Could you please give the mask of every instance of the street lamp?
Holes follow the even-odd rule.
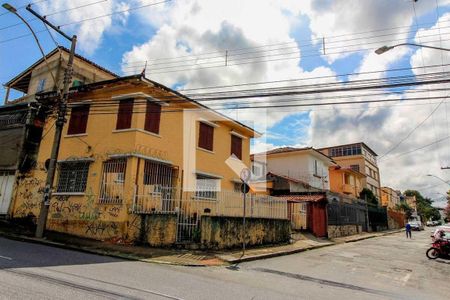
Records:
[[[435,175],[431,174],[427,174],[426,176],[437,178],[439,180],[449,185],[450,187],[450,183],[447,181],[446,181],[443,179]]]
[[[379,55],[380,55],[396,47],[401,46],[413,46],[417,47],[434,49],[439,50],[446,51],[450,51],[450,49],[446,48],[431,46],[423,45],[412,43],[402,43],[400,44],[399,44],[391,46],[383,46],[375,50],[375,53]]]

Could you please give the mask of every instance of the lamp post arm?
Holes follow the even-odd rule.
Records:
[[[55,78],[51,70],[47,60],[46,56],[42,47],[37,36],[32,28],[26,20],[16,12],[14,11],[10,11],[15,15],[28,27],[32,34],[35,40],[42,55],[46,65],[52,78],[54,85],[57,86],[57,83]]]
[[[428,48],[433,49],[445,51],[450,51],[450,49],[448,48],[437,47],[433,46],[423,45],[412,43],[400,43],[402,44],[398,44],[391,47],[394,48],[398,46],[412,46],[424,48]]]

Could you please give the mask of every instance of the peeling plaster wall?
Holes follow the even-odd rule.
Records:
[[[232,217],[220,217],[202,216],[201,223],[201,240],[202,246],[206,248],[217,249],[235,248],[242,246],[243,236],[243,229],[242,218]],[[254,218],[246,219],[245,237],[248,246],[252,246],[268,244],[285,243],[289,242],[290,238],[290,220]]]
[[[358,234],[362,232],[362,226],[358,225],[339,225],[337,226],[333,225],[329,225],[328,228],[328,238],[335,238],[349,236]]]

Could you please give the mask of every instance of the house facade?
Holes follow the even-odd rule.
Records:
[[[331,166],[329,169],[330,183],[330,189],[332,192],[344,194],[350,196],[354,198],[359,198],[360,193],[363,187],[363,181],[366,176],[363,174],[351,168],[347,167],[335,166]]]
[[[318,149],[323,153],[333,158],[336,163],[342,167],[350,168],[367,176],[362,179],[362,186],[371,190],[378,199],[381,199],[381,191],[380,174],[376,159],[377,155],[374,151],[365,144],[366,143],[362,143],[348,144]]]
[[[386,206],[390,209],[395,209],[398,204],[400,204],[400,195],[401,195],[400,191],[397,191],[389,187],[382,187],[382,193],[381,202],[382,206]]]
[[[303,185],[291,185],[290,192],[297,192],[308,191],[309,187],[316,190],[329,190],[330,187],[328,167],[335,165],[331,158],[313,148],[302,148],[284,147],[275,149],[262,153],[254,154],[253,159],[253,168],[265,162],[267,172],[289,178],[292,183],[296,181],[307,184],[306,191]]]
[[[46,55],[45,58],[41,58],[22,72],[4,84],[6,91],[4,102],[6,104],[11,103],[36,101],[34,95],[39,93],[51,91],[57,91],[62,89],[63,85],[64,74],[68,64],[70,50],[66,48],[59,46]],[[73,68],[71,86],[77,86],[117,78],[118,75],[98,65],[82,56],[75,54],[73,64]],[[12,90],[22,94],[20,97],[10,99]]]
[[[211,214],[231,208],[220,207],[219,201],[241,201],[232,192],[227,199],[222,199],[228,191],[232,191],[239,176],[225,162],[230,158],[242,161],[243,165],[250,166],[250,140],[256,133],[250,128],[206,108],[163,86],[138,75],[90,84],[72,88],[69,104],[70,110],[68,121],[65,125],[59,153],[57,175],[47,225],[47,229],[98,239],[136,239],[142,220],[134,213],[174,212],[175,199],[197,200],[195,210],[202,212],[206,209]],[[53,121],[50,117],[45,124],[36,167],[30,171],[19,181],[11,210],[11,218],[18,218],[39,214],[39,205],[42,198],[42,191],[46,176],[46,161],[50,155],[54,132]],[[201,215],[191,213],[185,222],[196,225]],[[171,236],[166,234],[161,244],[174,242],[176,238],[176,227]],[[175,227],[177,219],[166,225]]]

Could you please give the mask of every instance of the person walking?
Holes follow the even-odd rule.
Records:
[[[409,237],[411,240],[411,226],[408,222],[405,227],[406,231],[406,235],[407,239]]]

